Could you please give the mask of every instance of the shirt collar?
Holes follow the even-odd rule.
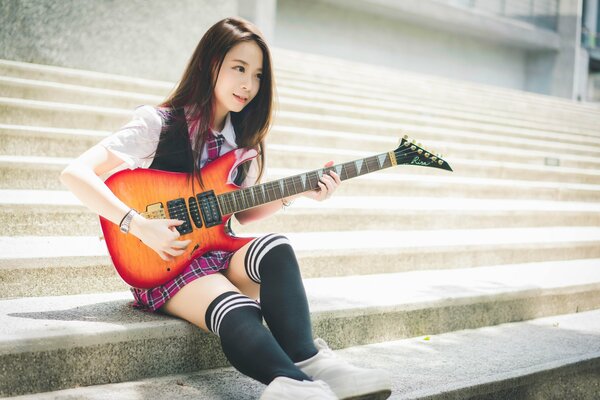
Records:
[[[225,141],[232,145],[234,148],[236,145],[236,135],[234,130],[233,125],[231,122],[231,114],[230,111],[227,115],[225,122],[224,127],[221,132],[219,132],[212,130],[213,134],[220,134],[224,137]]]

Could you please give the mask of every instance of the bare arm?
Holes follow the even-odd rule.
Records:
[[[60,176],[60,180],[83,204],[96,213],[116,224],[120,222],[130,208],[113,194],[99,176],[123,164],[122,160],[104,147],[99,144],[94,146],[82,154],[63,170]],[[130,226],[130,233],[141,239],[146,244],[158,253],[163,259],[168,260],[173,256],[183,255],[183,250],[191,241],[175,241],[180,236],[174,227],[180,225],[183,221],[171,220],[149,220],[137,214],[133,219]]]

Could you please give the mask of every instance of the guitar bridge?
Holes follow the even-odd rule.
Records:
[[[145,212],[141,212],[140,215],[148,219],[165,219],[166,217],[164,210],[163,204],[161,203],[156,203],[146,206],[146,210]]]

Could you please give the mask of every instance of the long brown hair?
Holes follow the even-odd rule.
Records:
[[[202,179],[199,168],[203,148],[213,122],[215,106],[214,91],[220,69],[227,52],[240,42],[253,41],[260,47],[263,56],[262,73],[259,90],[256,96],[239,112],[230,111],[231,120],[236,134],[236,142],[239,147],[255,148],[259,153],[258,159],[259,179],[263,176],[265,155],[264,153],[265,139],[272,122],[273,102],[275,91],[270,52],[262,33],[253,23],[238,17],[230,17],[217,22],[204,34],[191,57],[180,81],[172,93],[158,106],[170,109],[187,108],[187,118],[195,138],[192,145],[194,162],[193,170],[202,184]]]

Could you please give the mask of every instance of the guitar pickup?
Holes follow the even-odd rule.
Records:
[[[216,196],[212,190],[197,195],[197,199],[201,214],[204,221],[206,228],[218,225],[222,223],[222,218],[218,204]]]
[[[192,228],[186,204],[185,199],[179,198],[180,199],[171,200],[167,202],[167,207],[170,219],[176,219],[184,221],[184,223],[176,227],[177,231],[182,235],[187,234],[192,232]]]

